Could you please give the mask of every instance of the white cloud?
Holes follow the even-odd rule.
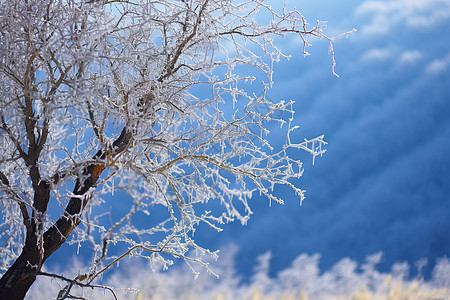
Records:
[[[408,51],[405,51],[399,55],[399,62],[404,63],[412,63],[416,62],[422,58],[422,55],[420,51],[416,50],[412,50]]]
[[[362,59],[367,61],[380,60],[384,60],[390,58],[392,55],[391,51],[389,49],[383,48],[375,48],[367,51],[362,55]]]
[[[361,55],[361,60],[366,61],[377,61],[394,60],[398,63],[403,64],[412,64],[417,62],[422,59],[422,53],[417,50],[406,50],[402,52],[394,49],[382,48],[372,48]]]
[[[371,21],[360,30],[364,34],[386,34],[394,30],[397,25],[415,28],[427,28],[435,25],[444,20],[450,19],[450,0],[391,0],[387,1],[366,1],[355,8],[354,12],[356,16],[372,16]]]
[[[426,70],[428,73],[437,74],[442,72],[443,71],[444,71],[450,67],[450,52],[448,55],[441,59],[437,59],[432,61],[427,65]]]

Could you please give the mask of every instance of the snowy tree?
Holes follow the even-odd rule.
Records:
[[[275,185],[288,185],[302,201],[305,193],[292,182],[302,175],[302,163],[291,156],[295,149],[306,150],[314,156],[322,154],[323,137],[299,142],[292,140],[292,102],[271,102],[266,95],[272,84],[272,65],[286,56],[273,41],[288,34],[296,35],[305,55],[310,35],[329,39],[333,64],[332,39],[323,34],[323,22],[310,26],[296,9],[275,12],[264,0],[126,0],[0,0],[0,137],[1,243],[0,268],[4,273],[0,281],[1,299],[22,299],[37,276],[63,276],[42,272],[43,263],[64,243],[88,244],[93,256],[91,268],[68,283],[59,295],[59,299],[70,297],[71,285],[92,286],[95,279],[126,256],[139,256],[169,266],[173,257],[202,264],[202,255],[217,255],[195,243],[192,236],[198,225],[204,223],[219,231],[221,224],[235,220],[245,223],[252,213],[247,201],[255,193],[260,193],[271,201],[284,202],[272,193]],[[285,143],[279,146],[272,145],[267,137],[271,122],[284,127]]]

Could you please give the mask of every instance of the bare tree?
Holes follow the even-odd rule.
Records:
[[[271,201],[284,202],[273,194],[274,185],[288,185],[302,200],[305,192],[292,184],[302,173],[301,162],[290,157],[291,150],[303,149],[315,156],[322,154],[323,137],[297,143],[291,142],[292,102],[271,102],[265,95],[272,84],[272,64],[285,56],[275,45],[273,38],[290,34],[298,36],[305,55],[308,35],[334,40],[322,34],[322,22],[310,27],[298,10],[276,12],[263,0],[232,1],[227,0],[0,0],[0,136],[1,242],[0,269],[5,272],[0,280],[0,299],[22,299],[38,275],[53,276],[40,270],[47,258],[72,236],[71,243],[88,243],[93,252],[92,266],[86,273],[72,280],[58,298],[69,298],[71,285],[92,286],[93,280],[125,256],[138,256],[169,265],[173,257],[202,264],[202,254],[217,255],[197,245],[192,237],[197,224],[205,223],[218,231],[223,223],[235,220],[245,223],[251,214],[248,199],[255,193],[263,194]],[[267,139],[271,122],[284,125],[285,143],[280,147],[273,146]],[[249,84],[257,77],[266,79],[255,84],[262,92],[256,96]],[[260,12],[271,20],[266,26],[256,21]],[[148,214],[145,225],[134,220]],[[130,209],[118,217],[126,202]],[[121,211],[108,209],[120,205]],[[210,204],[215,201],[222,209]]]

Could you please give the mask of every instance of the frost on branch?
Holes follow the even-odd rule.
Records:
[[[93,264],[87,272],[89,282],[127,255],[140,256],[170,264],[170,257],[199,262],[204,253],[215,254],[197,245],[193,238],[196,226],[203,222],[217,230],[226,222],[237,220],[245,224],[252,212],[247,201],[257,192],[272,202],[284,203],[273,192],[275,185],[288,185],[302,201],[305,192],[293,184],[302,174],[302,164],[296,157],[296,150],[305,150],[315,156],[323,154],[323,136],[301,142],[294,135],[292,101],[273,102],[266,95],[272,84],[272,64],[287,56],[275,45],[274,38],[290,34],[297,36],[303,45],[305,55],[309,37],[322,37],[334,41],[323,34],[323,22],[311,27],[298,11],[285,8],[276,13],[265,1],[198,0],[182,1],[117,1],[33,0],[28,1],[1,1],[0,6],[0,65],[1,81],[0,118],[2,217],[0,240],[3,244],[0,268],[5,271],[19,255],[27,233],[33,232],[44,261],[75,230],[70,242],[81,246],[87,244],[94,250]],[[270,129],[285,134],[283,146],[271,142]],[[260,13],[266,17],[264,24],[256,21]],[[43,201],[43,191],[47,191],[50,198]],[[189,249],[195,249],[193,257],[186,255]],[[128,205],[128,211],[120,215]]]

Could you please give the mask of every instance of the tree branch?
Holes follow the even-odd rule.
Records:
[[[69,283],[67,286],[62,289],[58,295],[57,300],[60,300],[68,298],[74,298],[74,297],[69,294],[73,286],[76,285],[83,288],[100,288],[108,290],[111,292],[116,300],[118,299],[115,293],[111,287],[100,285],[93,285],[89,283],[83,283],[78,280],[83,280],[82,276],[78,276],[74,279],[70,279],[65,277],[61,275],[50,273],[40,271],[36,274],[38,275],[45,276],[59,279],[65,281]],[[85,299],[83,298],[75,298],[77,299]]]
[[[85,167],[80,173],[76,181],[72,196],[66,208],[64,213],[44,234],[44,261],[55,251],[62,245],[74,229],[78,226],[81,221],[81,216],[86,206],[90,199],[89,190],[94,187],[100,175],[105,168],[105,159],[115,157],[124,151],[128,146],[132,138],[132,134],[127,125],[125,126],[120,135],[112,145],[112,149],[100,150],[92,157],[99,163],[93,163]]]
[[[0,180],[3,185],[7,190],[6,192],[10,194],[15,198],[20,208],[23,219],[24,226],[25,226],[27,231],[31,230],[30,223],[30,218],[28,213],[27,206],[28,205],[17,193],[13,191],[10,185],[9,181],[6,176],[1,170],[0,172]]]
[[[1,128],[2,129],[7,133],[9,137],[15,145],[17,150],[19,153],[21,158],[25,160],[23,161],[27,161],[28,160],[28,156],[23,150],[18,139],[17,139],[12,131],[8,126],[6,123],[6,121],[3,114],[1,116],[2,125]]]
[[[181,42],[173,56],[167,67],[166,72],[163,76],[162,74],[158,79],[158,82],[161,82],[168,77],[174,73],[174,69],[177,62],[187,44],[194,38],[197,33],[198,27],[201,22],[201,20],[204,10],[208,4],[209,0],[205,0],[205,1],[200,8],[194,27],[191,33]],[[177,71],[180,68],[176,68]]]
[[[28,151],[28,157],[33,153],[33,158],[29,157],[31,161],[27,161],[28,165],[32,164],[31,160],[35,161],[39,155],[34,152],[36,148],[36,143],[34,129],[35,129],[36,121],[34,114],[32,100],[31,90],[30,84],[32,84],[31,74],[33,73],[33,62],[37,55],[36,53],[33,53],[30,58],[29,58],[24,76],[24,86],[23,86],[25,102],[25,106],[23,109],[24,120],[26,131],[27,136],[29,144]]]

